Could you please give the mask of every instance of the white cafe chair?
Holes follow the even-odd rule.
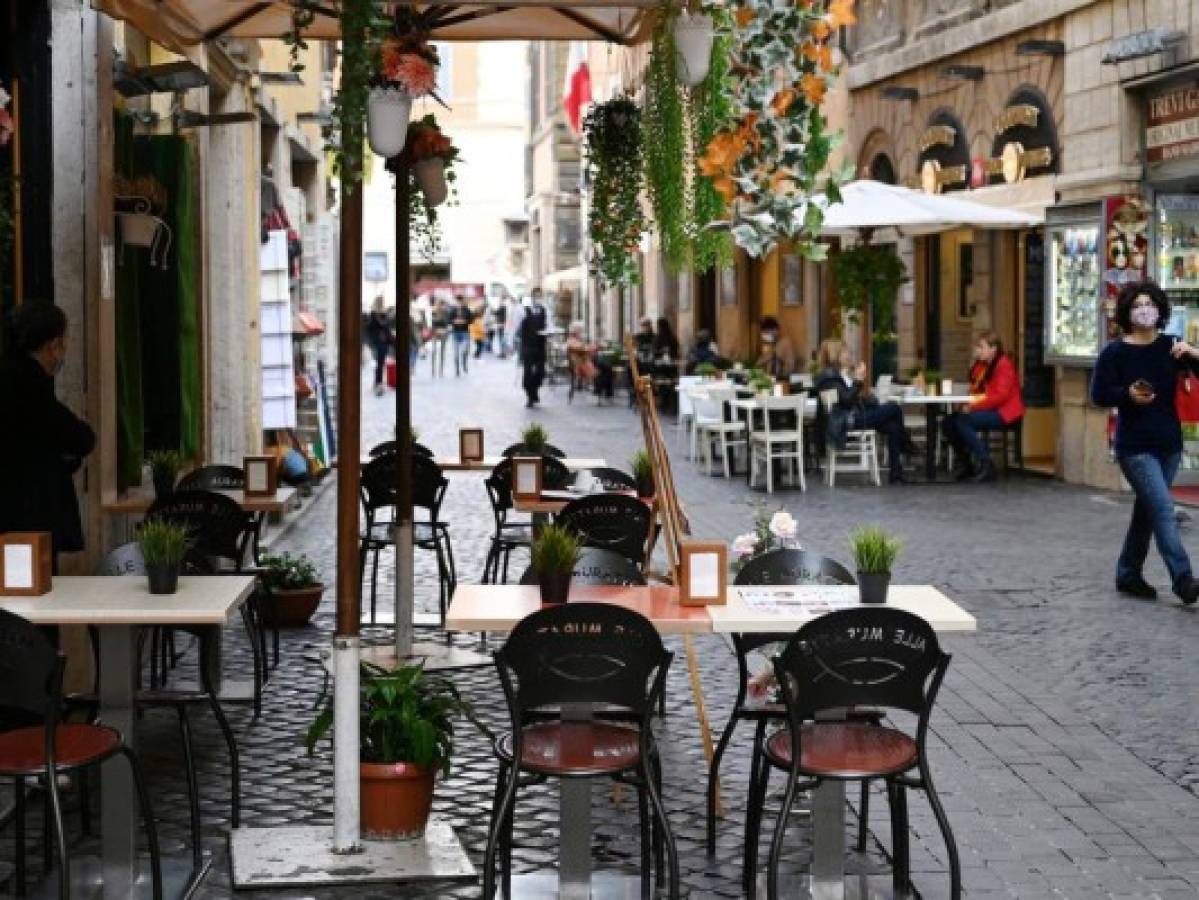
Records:
[[[807,490],[803,468],[803,423],[808,399],[804,394],[778,397],[764,397],[758,400],[762,429],[752,429],[749,436],[750,454],[750,487],[756,487],[759,460],[764,466],[767,493],[773,494],[773,461],[778,460],[789,461],[793,483],[797,481],[802,492]],[[773,428],[771,423],[772,413],[791,411],[795,417],[794,428],[781,429]]]
[[[697,394],[694,398],[696,435],[701,453],[696,457],[693,447],[693,459],[702,460],[706,472],[711,475],[711,450],[714,442],[720,442],[724,475],[727,479],[731,477],[730,461],[732,449],[746,445],[746,424],[742,421],[726,421],[724,415],[726,403],[735,397],[735,391],[732,387],[710,388],[703,396]]]
[[[696,386],[702,382],[702,376],[686,375],[678,377],[678,416],[676,424],[676,435],[685,436],[687,446],[694,446],[694,433],[695,414],[693,392]]]
[[[847,431],[845,448],[838,451],[832,443],[828,441],[827,456],[827,479],[830,487],[835,486],[835,479],[838,469],[844,472],[859,472],[868,474],[876,486],[881,485],[877,451],[876,433],[871,429],[852,430]],[[838,400],[837,389],[829,389],[820,392],[820,400],[827,414],[831,412]]]

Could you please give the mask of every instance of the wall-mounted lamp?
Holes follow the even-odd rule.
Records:
[[[1045,56],[1056,57],[1063,56],[1065,52],[1065,46],[1062,40],[1029,39],[1018,43],[1016,49],[1016,55],[1021,56]]]
[[[258,76],[263,83],[275,84],[298,85],[303,85],[303,80],[299,72],[259,72]]]
[[[943,68],[940,75],[945,78],[949,78],[972,81],[981,81],[987,72],[983,66],[961,65],[950,65]]]
[[[114,88],[125,97],[144,96],[155,93],[175,93],[209,85],[209,78],[205,71],[190,61],[183,60],[133,69],[121,59],[114,62]]]
[[[215,126],[255,122],[257,118],[256,114],[248,111],[219,114],[206,114],[184,109],[177,109],[174,115],[175,127],[178,129]]]
[[[919,97],[919,91],[915,88],[909,87],[889,86],[881,89],[880,94],[881,99],[889,101],[902,101],[915,102]]]
[[[1186,32],[1159,27],[1130,34],[1110,41],[1100,63],[1109,65],[1143,58],[1172,50],[1187,40],[1188,36]]]

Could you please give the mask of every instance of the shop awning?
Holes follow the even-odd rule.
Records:
[[[531,40],[601,40],[632,45],[648,39],[652,23],[652,10],[660,5],[660,0],[489,0],[470,2],[449,1],[435,4],[412,3],[414,7],[437,10],[430,36],[439,41]],[[189,47],[222,37],[261,39],[281,38],[292,26],[292,4],[286,0],[92,0],[93,7],[115,18],[128,21],[147,36],[166,47],[182,53]],[[304,33],[308,39],[339,40],[340,32],[336,0],[327,0]]]
[[[1034,216],[1043,222],[1046,210],[1056,204],[1055,184],[1056,176],[1046,175],[1027,179],[1013,184],[994,185],[970,190],[966,196],[972,201],[994,207],[1026,213]]]

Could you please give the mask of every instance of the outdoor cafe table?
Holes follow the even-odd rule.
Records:
[[[463,461],[457,457],[435,457],[434,461],[443,471],[492,471],[505,457],[496,456],[486,456],[481,460],[473,460]],[[607,466],[605,458],[591,458],[567,457],[558,460],[570,471],[579,471],[595,468],[603,468]]]
[[[730,586],[725,606],[683,607],[678,604],[676,589],[670,586],[622,587],[577,585],[571,588],[571,601],[609,602],[635,610],[650,619],[662,634],[731,633],[789,633],[830,609],[856,605],[858,587],[837,585],[753,586],[748,600],[742,596],[743,587]],[[527,615],[541,608],[539,587],[517,585],[459,585],[447,613],[446,630],[508,632]],[[814,791],[812,893],[814,900],[840,900],[844,895],[844,841],[845,783],[827,779]],[[591,895],[591,832],[590,791],[585,779],[560,779],[561,842],[559,868],[559,897],[585,898]],[[939,633],[976,631],[976,619],[931,585],[891,585],[887,605],[921,616]],[[594,896],[607,896],[601,887]]]
[[[0,597],[0,608],[20,616],[37,625],[84,625],[97,627],[100,637],[100,720],[120,731],[129,745],[136,748],[134,716],[135,667],[138,626],[221,626],[250,595],[256,580],[251,576],[181,576],[178,591],[171,595],[150,595],[147,578],[127,576],[54,576],[51,592],[37,597]],[[104,899],[111,900],[150,895],[148,870],[143,883],[137,884],[139,867],[136,848],[140,822],[129,771],[122,759],[104,763],[101,773],[102,870]],[[179,889],[174,895],[183,897],[192,879],[202,873],[192,872],[181,880],[169,878],[168,868],[164,863],[164,884]]]
[[[903,394],[896,393],[885,398],[906,406],[924,406],[926,418],[926,478],[930,483],[936,479],[936,455],[934,451],[937,425],[937,412],[939,407],[950,407],[969,403],[972,398],[968,395],[945,395]]]
[[[247,496],[243,490],[220,489],[211,492],[223,494],[234,500],[246,512],[262,514],[284,512],[290,505],[296,493],[295,487],[280,485],[273,496]],[[117,515],[143,515],[149,510],[156,498],[152,487],[143,485],[105,499],[102,505],[106,512]]]

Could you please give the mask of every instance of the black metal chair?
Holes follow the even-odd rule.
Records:
[[[561,459],[566,457],[565,452],[551,444],[547,443],[538,448],[529,448],[522,441],[506,447],[501,454],[504,458],[515,456],[547,456]]]
[[[650,895],[654,851],[666,851],[670,898],[679,897],[679,868],[677,851],[661,797],[661,775],[651,714],[662,691],[672,657],[651,622],[635,612],[609,604],[573,603],[537,611],[520,622],[494,657],[510,714],[511,730],[493,741],[499,768],[483,868],[483,897],[490,899],[495,893],[496,856],[500,855],[504,893],[510,897],[511,853],[515,798],[518,788],[553,778],[611,777],[637,789],[641,837],[642,897]],[[619,710],[636,719],[638,724],[599,718],[572,719],[564,708],[578,704]],[[545,713],[558,713],[547,721]]]
[[[721,763],[737,725],[743,721],[756,725],[754,740],[755,746],[761,742],[767,723],[784,719],[785,711],[781,704],[773,703],[751,706],[746,705],[749,681],[749,655],[771,645],[787,641],[789,634],[758,633],[730,634],[738,669],[738,687],[731,712],[715,749],[709,771],[707,793],[706,834],[708,855],[715,854],[716,818],[716,803]],[[781,549],[765,553],[747,562],[736,575],[735,585],[855,584],[854,576],[843,566],[834,560],[801,550]],[[868,807],[868,791],[864,791],[859,846],[864,848]],[[751,785],[755,775],[751,772]]]
[[[646,584],[646,580],[636,565],[621,554],[606,550],[590,548],[585,548],[581,552],[572,572],[572,584],[584,585],[642,586]],[[531,565],[524,571],[519,584],[528,585],[539,584],[536,572]]]
[[[585,546],[608,550],[618,553],[642,568],[646,564],[647,546],[652,516],[649,506],[641,500],[626,494],[605,493],[588,495],[569,501],[556,518],[557,523],[575,533]]]
[[[372,559],[369,623],[374,624],[377,618],[377,586],[379,555],[394,546],[392,532],[395,522],[395,511],[399,500],[397,482],[399,458],[393,451],[374,458],[361,471],[360,495],[366,519],[359,543],[360,579],[365,577],[368,555]],[[413,456],[411,460],[414,511],[420,509],[427,511],[428,519],[413,522],[414,547],[435,552],[438,566],[440,611],[443,618],[456,582],[456,573],[447,522],[440,521],[440,509],[449,481],[430,457]]]
[[[208,465],[193,470],[182,476],[175,490],[181,491],[202,490],[208,491],[227,490],[239,490],[244,489],[245,483],[244,471],[239,467],[227,465]]]
[[[17,848],[14,877],[18,897],[26,891],[25,854],[25,778],[40,778],[46,787],[59,868],[59,898],[65,900],[71,896],[70,858],[64,825],[57,775],[99,765],[118,754],[124,756],[130,767],[146,831],[150,855],[153,898],[162,900],[161,862],[155,822],[140,762],[117,729],[98,724],[62,723],[61,718],[63,700],[62,687],[65,659],[35,625],[16,615],[0,609],[0,699],[0,777],[13,777],[15,784]]]
[[[1023,470],[1025,466],[1023,447],[1023,417],[996,429],[984,429],[979,432],[980,436],[989,446],[998,451],[1002,471],[1007,472],[1013,460],[1016,468]],[[1011,440],[1010,445],[1014,452],[1009,453],[1009,435]]]
[[[901,610],[879,606],[848,609],[821,616],[800,628],[773,662],[787,712],[787,723],[754,751],[762,754],[756,783],[752,785],[749,809],[753,820],[745,865],[755,872],[762,809],[771,768],[783,769],[789,778],[773,836],[768,867],[768,897],[778,898],[778,866],[789,812],[799,789],[815,789],[823,780],[860,781],[884,779],[891,807],[894,856],[893,884],[896,897],[911,891],[906,789],[924,790],[946,844],[953,900],[961,897],[960,861],[953,833],[932,781],[925,749],[929,718],[951,657],[941,649],[933,628],[922,618]],[[865,722],[815,720],[819,714],[860,705],[903,711],[918,716],[915,736],[891,727]]]
[[[246,563],[257,528],[256,516],[241,509],[237,502],[224,495],[208,491],[193,490],[177,492],[152,504],[146,515],[147,520],[163,520],[175,522],[187,528],[191,536],[193,558],[207,561],[211,574],[254,574],[254,569]],[[240,609],[251,647],[254,671],[253,716],[255,720],[261,716],[262,689],[268,675],[265,633],[260,624],[257,591]]]
[[[369,452],[369,457],[374,458],[383,455],[387,453],[398,452],[398,443],[395,439],[382,442],[372,447]],[[423,444],[414,441],[411,448],[412,454],[424,456],[432,458],[433,454],[431,450]]]
[[[532,540],[532,524],[529,520],[509,521],[508,517],[513,509],[512,490],[512,463],[510,457],[505,456],[493,469],[484,482],[492,509],[495,528],[489,546],[482,578],[482,583],[507,582],[510,555],[514,550],[530,548]],[[550,489],[566,489],[574,478],[566,466],[553,456],[543,456],[543,487]]]
[[[599,480],[605,491],[624,491],[629,490],[636,491],[637,487],[636,480],[630,475],[620,470],[609,467],[597,467],[585,470],[585,473]]]

